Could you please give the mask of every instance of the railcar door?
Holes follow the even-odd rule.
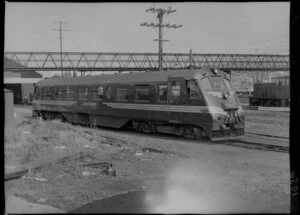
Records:
[[[183,120],[183,116],[185,107],[184,106],[188,104],[187,94],[186,89],[185,79],[181,77],[170,77],[168,80],[168,108],[169,122],[178,124],[182,124]]]

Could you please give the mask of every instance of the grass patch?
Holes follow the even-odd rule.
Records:
[[[30,123],[21,124],[13,129],[5,131],[5,136],[4,140],[5,144],[5,160],[7,163],[15,157],[19,157],[21,163],[29,166],[43,164],[63,156],[62,150],[66,155],[73,155],[83,150],[81,146],[88,144],[90,141],[82,135],[82,132],[78,131],[80,129],[74,127],[67,123],[63,123],[58,121],[44,121],[35,119],[30,121]],[[54,149],[57,146],[65,147],[65,149]]]
[[[61,173],[61,169],[71,172],[78,176],[81,169],[77,167],[78,161],[74,159],[80,152],[87,153],[102,160],[109,158],[109,154],[114,153],[120,149],[117,147],[104,144],[105,139],[100,138],[96,135],[90,135],[85,134],[81,127],[73,126],[68,123],[63,123],[59,121],[43,121],[35,118],[28,123],[21,123],[12,130],[7,131],[5,134],[5,163],[9,165],[18,165],[17,168],[29,168],[51,163],[63,157],[71,157],[64,166],[54,163],[52,164],[55,166],[47,165],[46,169],[51,169],[49,174],[54,176]]]

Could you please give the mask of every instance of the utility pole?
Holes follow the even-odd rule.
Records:
[[[163,34],[162,29],[163,27],[170,28],[178,28],[182,27],[182,25],[178,25],[172,24],[174,25],[167,24],[163,24],[163,17],[165,14],[168,15],[171,13],[177,12],[175,11],[177,10],[172,10],[171,6],[168,7],[168,9],[156,8],[154,6],[150,8],[145,11],[148,12],[157,13],[157,18],[159,22],[155,24],[153,23],[149,23],[145,22],[140,24],[140,26],[154,27],[158,27],[159,29],[159,38],[154,40],[154,41],[158,41],[159,45],[159,52],[158,50],[159,56],[158,54],[159,60],[158,58],[159,64],[159,71],[161,71],[163,70],[162,66],[163,58],[163,51],[162,42],[165,42],[169,40],[163,40]]]
[[[52,29],[50,30],[59,31],[60,35],[60,50],[61,64],[61,68],[63,68],[63,61],[62,54],[63,50],[62,35],[62,31],[72,31],[68,29],[62,29],[62,24],[67,24],[67,22],[57,21],[53,22],[56,23],[60,24],[59,25],[59,29]],[[61,71],[62,75],[63,77],[63,71]]]
[[[194,63],[193,58],[192,49],[190,49],[189,58],[189,67],[191,70],[194,66]]]

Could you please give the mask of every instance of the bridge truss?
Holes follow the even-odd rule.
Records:
[[[13,60],[22,66],[21,70],[60,71],[120,71],[151,71],[158,70],[158,53],[120,53],[88,52],[63,52],[62,54],[59,52],[5,52],[4,56],[9,59]],[[262,55],[240,54],[198,54],[176,53],[163,53],[163,69],[181,69],[188,68],[191,66],[198,68],[205,67],[224,69],[234,71],[288,71],[290,68],[289,55]],[[13,71],[14,70],[20,70],[20,66],[13,65],[5,65],[5,69]]]

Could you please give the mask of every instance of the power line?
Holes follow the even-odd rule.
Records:
[[[67,22],[60,21],[56,21],[53,23],[58,23],[59,25],[59,29],[50,29],[54,31],[59,31],[60,35],[60,48],[61,64],[61,68],[63,68],[63,57],[62,59],[63,46],[62,37],[63,39],[62,32],[65,31],[72,31],[68,29],[62,29],[62,24],[67,24]],[[62,73],[63,75],[63,70]]]
[[[157,13],[157,18],[159,22],[160,23],[152,23],[154,22],[149,23],[145,22],[140,24],[140,26],[143,26],[155,28],[158,27],[159,29],[159,34],[158,39],[153,40],[156,41],[158,41],[159,45],[159,60],[158,58],[159,66],[159,71],[162,71],[162,52],[163,54],[162,42],[165,42],[169,40],[163,40],[163,35],[162,28],[178,28],[182,27],[182,25],[178,25],[172,24],[173,25],[167,24],[163,24],[163,17],[165,14],[168,15],[171,13],[177,12],[175,11],[177,10],[172,10],[171,6],[168,7],[168,9],[159,8],[155,8],[155,5],[152,5],[154,6],[150,8],[145,11],[148,12]]]

